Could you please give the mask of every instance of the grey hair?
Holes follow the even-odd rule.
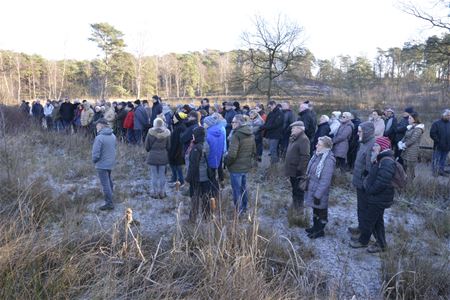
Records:
[[[234,118],[235,122],[236,122],[241,126],[246,125],[247,123],[245,118],[244,115],[240,114],[238,114],[234,116]]]
[[[442,114],[442,116],[445,116],[450,115],[450,109],[445,109]]]

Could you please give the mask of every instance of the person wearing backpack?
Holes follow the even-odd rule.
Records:
[[[191,208],[189,216],[189,221],[194,224],[196,221],[200,205],[201,203],[201,215],[206,219],[210,214],[210,205],[209,201],[211,194],[211,181],[209,177],[210,173],[208,169],[207,159],[209,152],[208,144],[205,140],[205,129],[202,127],[198,127],[193,130],[193,146],[189,154],[189,161],[187,173],[185,180],[190,184],[189,191],[191,199]]]
[[[372,149],[371,156],[372,165],[368,175],[364,181],[363,187],[367,196],[367,211],[360,225],[361,234],[358,239],[350,242],[351,248],[364,248],[368,247],[367,251],[370,253],[376,253],[385,251],[387,246],[385,237],[384,216],[384,211],[392,205],[395,191],[392,183],[396,172],[396,164],[390,141],[388,137],[378,137]],[[370,238],[373,233],[376,240],[376,244],[369,245]]]

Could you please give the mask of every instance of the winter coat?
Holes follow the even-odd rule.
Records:
[[[227,156],[225,158],[225,164],[230,172],[235,173],[247,173],[251,169],[253,160],[256,156],[256,145],[254,137],[251,129],[248,125],[244,125],[234,130],[230,143]]]
[[[279,107],[275,107],[268,115],[265,124],[261,127],[265,130],[264,135],[264,137],[268,139],[282,139],[284,130],[283,126],[284,122],[284,117],[283,113]]]
[[[179,165],[184,165],[185,162],[184,157],[184,146],[182,142],[181,141],[180,137],[185,130],[186,130],[186,126],[184,122],[180,121],[179,122],[173,125],[173,129],[170,140],[169,159],[169,163],[172,165],[181,166]]]
[[[60,107],[60,111],[61,119],[67,122],[68,122],[72,121],[74,117],[75,109],[73,104],[69,102],[63,102]]]
[[[373,146],[375,142],[374,131],[374,126],[372,122],[364,122],[360,124],[363,134],[355,160],[352,180],[352,184],[358,189],[363,189],[363,184],[364,180],[371,168],[371,153]]]
[[[376,162],[372,163],[371,168],[367,177],[364,181],[364,188],[367,195],[367,199],[368,203],[380,205],[386,208],[390,207],[393,202],[395,192],[392,184],[392,180],[395,174],[396,168],[396,164],[394,160],[394,155],[391,149],[380,153],[377,157]]]
[[[115,165],[116,143],[116,138],[111,128],[106,127],[99,131],[94,141],[92,151],[92,160],[95,165],[95,169],[112,170]]]
[[[231,123],[233,119],[236,114],[235,110],[231,109],[226,111],[225,111],[224,115],[224,119],[225,119],[227,124],[226,125],[226,137],[228,138],[229,135],[232,129],[232,125]]]
[[[32,107],[31,112],[33,117],[38,118],[43,118],[44,116],[44,110],[43,106],[39,103],[36,103],[32,105]]]
[[[361,120],[358,118],[354,118],[353,120],[352,118],[353,130],[352,135],[349,142],[349,149],[348,153],[350,156],[351,157],[356,157],[357,149],[358,151],[359,141],[358,132],[358,128],[361,123]]]
[[[108,125],[112,128],[114,127],[114,123],[116,116],[116,114],[113,107],[109,107],[105,110],[104,117],[108,123]]]
[[[46,104],[44,107],[43,112],[45,117],[51,117],[52,115],[53,109],[54,111],[54,106],[51,104]]]
[[[103,114],[100,110],[100,112],[95,112],[92,120],[93,123],[97,122],[99,119],[103,118]]]
[[[163,109],[162,105],[158,100],[155,104],[154,102],[152,106],[152,111],[150,119],[150,124],[151,128],[153,126],[153,122],[157,117],[158,115],[162,113]]]
[[[145,148],[148,154],[146,162],[150,165],[167,165],[169,162],[168,154],[170,147],[170,132],[167,128],[162,127],[158,128],[151,128],[148,132],[145,142]]]
[[[297,136],[291,135],[290,137],[288,146],[286,151],[285,162],[285,175],[289,177],[305,176],[310,156],[310,143],[305,133],[303,132]]]
[[[189,120],[191,121],[187,121],[186,126],[187,127],[185,131],[181,134],[180,139],[181,142],[184,146],[184,154],[190,145],[191,140],[192,142],[193,133],[194,129],[198,127],[199,126],[197,120]]]
[[[335,163],[336,161],[332,152],[333,151],[329,151],[327,156],[324,162],[320,177],[317,177],[316,172],[318,166],[321,159],[324,154],[314,154],[310,161],[308,166],[307,175],[309,179],[307,190],[304,197],[305,205],[314,208],[320,209],[324,209],[328,208],[329,193],[332,179],[335,168]],[[314,204],[314,199],[320,199],[319,205]]]
[[[134,125],[133,129],[136,130],[143,130],[147,128],[148,128],[149,123],[148,122],[148,117],[147,113],[145,109],[142,105],[139,105],[135,108],[134,113]]]
[[[314,136],[313,144],[313,148],[315,151],[318,140],[319,137],[328,136],[330,135],[330,126],[328,122],[324,122],[326,123],[319,124],[318,127],[318,128]]]
[[[200,182],[208,182],[210,179],[208,175],[208,171],[207,158],[209,150],[208,147],[208,143],[203,140],[196,140],[192,149],[189,155],[189,165],[186,176],[185,180],[191,184],[191,185]]]
[[[81,113],[80,122],[81,120],[81,126],[87,126],[91,124],[94,117],[94,111],[90,108],[89,104],[85,103],[87,104],[83,105],[83,110]]]
[[[317,125],[317,120],[316,120],[312,111],[308,109],[305,110],[299,113],[299,117],[298,120],[303,122],[305,126],[305,133],[310,141],[313,140]]]
[[[349,142],[351,138],[353,131],[353,123],[350,121],[341,124],[333,138],[333,146],[332,150],[334,154],[335,157],[344,158],[346,159],[349,148]]]
[[[296,119],[294,113],[289,109],[285,109],[287,110],[282,110],[284,119],[283,122],[283,128],[284,132],[285,132],[290,129],[289,125],[296,121]]]
[[[446,120],[441,119],[439,120],[434,122],[431,127],[430,132],[430,136],[434,142],[434,149],[445,152],[450,151],[450,121],[446,121]]]
[[[60,107],[57,103],[54,107],[53,111],[52,112],[51,116],[53,120],[59,120],[61,119],[60,112]]]
[[[392,144],[396,143],[395,142],[396,133],[397,123],[397,118],[396,120],[395,116],[393,116],[386,120],[385,121],[385,127],[384,136],[389,138]]]
[[[396,144],[403,139],[407,130],[407,126],[409,125],[408,117],[402,117],[398,123],[397,121],[397,126],[395,132],[395,144]]]
[[[418,124],[416,125],[409,125],[404,137],[401,142],[405,142],[406,148],[401,155],[404,160],[411,162],[417,162],[418,160],[420,144],[421,138],[424,132],[424,124]]]
[[[375,138],[380,137],[381,137],[384,135],[385,125],[384,121],[382,118],[378,118],[377,120],[374,119],[371,121],[374,125],[375,129],[374,134]]]
[[[262,126],[264,125],[264,121],[260,115],[258,113],[257,116],[256,115],[255,119],[251,119],[249,122],[249,126],[250,126],[255,137],[255,140],[262,140],[263,136],[262,135]]]
[[[124,128],[124,121],[128,113],[123,107],[122,109],[118,110],[117,115],[115,122],[115,127],[116,129],[120,129]]]
[[[123,124],[123,128],[128,129],[133,129],[134,127],[134,110],[130,110],[127,114],[124,120]]]
[[[225,142],[223,130],[221,125],[217,124],[207,128],[206,137],[207,142],[209,147],[209,154],[207,158],[208,164],[209,167],[215,169],[219,167],[222,157],[224,153]]]
[[[81,115],[83,110],[79,109],[78,108],[75,112],[73,120],[74,125],[77,126],[82,126],[81,123]]]

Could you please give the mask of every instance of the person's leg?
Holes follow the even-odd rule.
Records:
[[[278,154],[278,148],[279,140],[277,139],[269,139],[269,146],[270,158],[271,164],[279,163],[277,162],[279,161]]]
[[[207,182],[202,182],[200,183],[201,189],[202,212],[202,215],[204,219],[206,219],[210,216],[211,212],[210,204],[211,192],[211,186],[209,181]]]
[[[112,196],[112,192],[110,176],[108,173],[109,170],[97,169],[98,176],[102,187],[105,199],[105,203],[104,207],[111,208],[113,208]]]
[[[161,198],[166,197],[166,189],[165,191],[166,185],[166,174],[165,176],[166,171],[166,167],[165,165],[161,165],[159,166],[158,167],[158,172],[159,190],[160,196]]]
[[[218,174],[219,182],[223,182],[224,180],[223,164],[223,157],[222,157],[220,162],[219,165],[218,170]]]
[[[375,225],[376,225],[379,219],[381,211],[376,205],[368,204],[368,209],[365,218],[364,222],[361,225],[361,234],[359,238],[359,243],[362,245],[367,246],[370,240],[370,238],[375,229]]]
[[[177,177],[180,183],[180,185],[183,185],[184,183],[183,170],[182,165],[177,165],[176,168],[178,176]]]
[[[384,217],[384,211],[385,209],[381,207],[376,207],[377,211],[378,219],[377,219],[375,224],[373,233],[377,241],[378,246],[382,249],[385,249],[387,245],[385,236]]]
[[[171,179],[169,183],[175,183],[177,180],[177,174],[178,174],[177,170],[177,166],[175,165],[170,164],[169,167],[170,165],[171,172],[172,174]]]
[[[312,232],[308,235],[309,238],[314,239],[325,236],[324,235],[324,229],[328,221],[328,210],[326,209],[314,209],[314,216],[315,220]]]
[[[292,192],[293,206],[295,209],[299,209],[303,207],[303,193],[300,189],[299,187],[299,183],[300,179],[297,177],[290,177],[290,181],[292,189]]]
[[[241,190],[240,173],[234,173],[230,172],[230,179],[232,190],[233,198],[233,202],[235,206],[236,210],[238,210],[239,206],[240,194]]]
[[[134,132],[136,144],[140,145],[141,143],[142,145],[142,130],[139,129],[135,129]]]
[[[247,209],[248,201],[248,195],[246,187],[246,178],[247,174],[242,172],[240,181],[241,183],[241,203],[239,212],[242,213],[246,213]]]
[[[437,176],[439,172],[439,154],[437,149],[434,149],[432,155],[432,174],[435,176]]]
[[[447,151],[439,151],[439,173],[442,174],[440,175],[445,174],[445,170],[446,162],[448,155],[449,152]]]
[[[256,138],[255,141],[256,145],[257,155],[258,161],[261,161],[261,158],[263,154],[263,139],[261,138]]]
[[[155,198],[158,194],[158,183],[157,178],[158,174],[157,170],[157,166],[153,165],[150,165],[150,172],[151,186],[152,192],[151,196]]]
[[[211,193],[213,197],[217,199],[219,194],[220,188],[219,189],[219,184],[217,180],[217,169],[211,169],[211,175],[212,175],[210,179],[211,183]]]
[[[367,214],[367,200],[366,198],[367,196],[363,189],[357,189],[357,209],[358,227],[360,231],[361,229],[362,223],[364,223],[366,212]]]
[[[114,190],[114,186],[111,176],[111,170],[108,170],[108,176],[110,184],[111,189],[112,193]]]
[[[189,218],[190,222],[195,223],[198,214],[199,202],[199,183],[190,183],[190,188],[189,186],[190,191],[191,203],[191,208]]]

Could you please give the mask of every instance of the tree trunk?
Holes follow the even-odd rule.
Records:
[[[17,94],[17,99],[18,103],[20,103],[21,93],[21,81],[20,64],[20,59],[19,55],[16,55],[16,66],[18,83]]]
[[[65,79],[66,67],[66,60],[64,57],[63,66],[63,70],[61,78],[61,85],[58,96],[58,99],[61,99],[63,90],[64,88]],[[57,67],[56,62],[55,64],[55,77],[56,79]],[[55,86],[55,97],[56,95],[56,85]],[[56,83],[56,81],[54,82]]]

